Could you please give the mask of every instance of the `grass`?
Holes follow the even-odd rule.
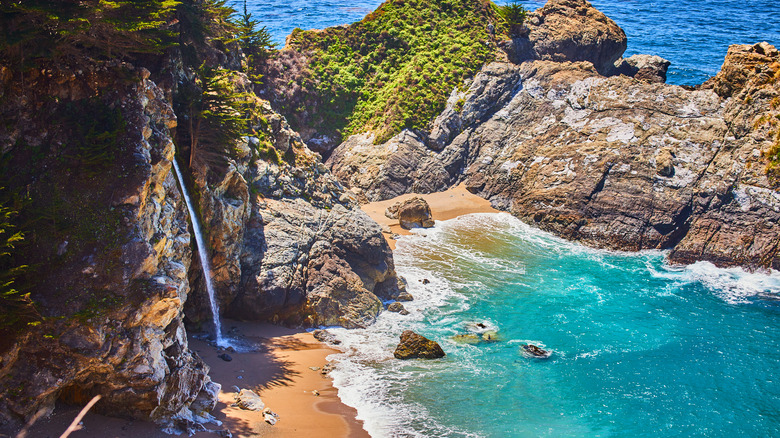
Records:
[[[507,25],[498,13],[498,8],[488,0],[389,0],[360,22],[344,27],[330,28],[323,31],[293,30],[289,46],[309,55],[309,70],[303,78],[302,88],[314,91],[319,101],[316,106],[324,128],[334,128],[343,137],[369,131],[376,133],[376,143],[384,142],[403,129],[424,129],[443,109],[451,91],[478,72],[484,64],[493,60],[497,51],[496,40],[489,35],[487,25],[492,22],[496,28],[497,40],[507,33]],[[295,114],[308,109],[300,105],[289,110]]]

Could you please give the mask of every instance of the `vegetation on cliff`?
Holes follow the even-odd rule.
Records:
[[[93,288],[78,266],[96,260],[119,260],[130,229],[125,225],[133,220],[115,204],[119,193],[145,175],[146,170],[132,160],[142,121],[128,119],[136,102],[123,102],[141,80],[139,66],[148,67],[155,81],[170,89],[179,121],[178,139],[180,150],[211,172],[223,170],[239,137],[253,134],[249,121],[258,119],[257,109],[248,103],[246,88],[236,86],[237,69],[241,69],[239,45],[259,54],[266,47],[250,16],[243,24],[224,0],[66,1],[32,1],[0,3],[0,112],[0,181],[4,202],[14,210],[2,210],[0,266],[8,275],[2,281],[0,316],[6,325],[21,329],[39,309],[42,318],[91,317],[117,303],[108,285],[116,275],[108,275],[108,283]],[[158,141],[165,133],[153,132],[149,142]],[[30,267],[21,273],[20,266]]]
[[[322,120],[314,122],[324,131],[343,136],[369,131],[376,133],[376,142],[383,142],[404,129],[424,129],[443,108],[450,93],[496,56],[496,41],[502,39],[507,27],[496,6],[488,0],[427,1],[419,0],[389,0],[360,22],[351,25],[318,31],[295,30],[289,38],[287,47],[308,56],[307,70],[298,79],[306,97],[282,102],[282,111],[297,129],[302,122],[301,117],[314,107]],[[305,104],[307,100],[317,101],[313,105]],[[488,29],[493,24],[494,36]]]

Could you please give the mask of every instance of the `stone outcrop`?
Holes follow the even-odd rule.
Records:
[[[658,56],[638,54],[624,59],[622,58],[615,62],[613,74],[621,74],[632,77],[636,79],[651,83],[665,83],[667,72],[671,62]]]
[[[14,150],[19,144],[32,148],[59,143],[59,151],[36,158],[47,173],[27,181],[25,172],[17,173],[11,183],[26,185],[35,208],[42,208],[63,224],[75,213],[79,221],[51,230],[44,224],[37,227],[29,260],[48,260],[30,281],[31,295],[45,319],[14,336],[4,333],[0,362],[0,421],[6,426],[52,408],[56,400],[83,405],[98,393],[103,397],[92,409],[96,412],[158,422],[175,430],[197,430],[216,402],[219,386],[208,379],[208,367],[189,347],[183,323],[183,308],[189,292],[187,273],[192,259],[186,209],[171,168],[175,150],[169,130],[176,125],[175,115],[145,69],[125,72],[139,79],[125,88],[115,87],[110,72],[86,69],[78,75],[54,71],[27,84],[28,90],[2,85],[7,93],[2,108],[5,129],[0,127],[0,141],[3,151],[25,160],[25,151]],[[78,141],[58,117],[86,117],[82,114],[67,114],[70,105],[97,109],[92,117],[113,115],[124,124],[112,148],[113,160],[74,162],[70,154],[90,154],[89,144],[77,152],[67,149]],[[60,101],[30,94],[30,88],[45,95],[60,94]],[[42,107],[32,108],[32,99],[40,99]],[[101,94],[106,101],[85,98]]]
[[[603,77],[591,64],[541,61],[487,66],[461,97],[461,112],[451,102],[432,127],[433,139],[428,140],[425,132],[403,132],[385,144],[371,147],[367,137],[353,136],[336,149],[327,164],[344,183],[372,201],[414,191],[433,192],[465,181],[468,189],[490,200],[493,205],[545,230],[595,246],[627,250],[672,247],[671,260],[684,263],[707,259],[721,266],[779,267],[780,195],[766,173],[766,152],[773,146],[770,124],[760,125],[776,112],[769,103],[778,96],[778,54],[770,45],[731,47],[722,73],[698,90],[638,80],[624,76]]]
[[[381,227],[359,209],[354,198],[325,168],[317,155],[310,151],[282,117],[270,109],[269,102],[258,100],[265,122],[254,127],[284,159],[259,159],[257,149],[261,139],[249,138],[237,145],[238,158],[230,161],[227,171],[219,181],[208,183],[206,176],[214,174],[203,169],[195,178],[200,189],[204,226],[208,229],[215,284],[223,314],[238,319],[271,321],[295,326],[337,325],[348,327],[363,327],[373,322],[382,308],[379,296],[386,298],[395,297],[401,292],[395,272],[391,251],[382,235]],[[211,317],[199,270],[192,270],[192,282],[198,291],[188,305],[186,315],[190,322],[208,321]]]
[[[398,359],[412,359],[416,358],[429,359],[437,359],[445,356],[445,353],[437,342],[431,340],[410,330],[405,330],[400,337],[400,342],[394,352],[394,357]]]
[[[389,218],[399,220],[401,227],[405,229],[420,228],[429,228],[434,226],[434,222],[430,208],[426,201],[420,197],[414,197],[401,202],[399,202],[389,207],[385,213]]]
[[[549,0],[542,8],[528,14],[525,24],[527,31],[526,35],[515,38],[507,47],[510,58],[517,63],[528,60],[542,60],[560,62],[589,61],[601,74],[608,74],[614,71],[614,64],[627,48],[627,39],[625,33],[617,24],[595,8],[585,0]]]

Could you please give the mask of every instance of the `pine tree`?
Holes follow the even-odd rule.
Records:
[[[274,49],[275,45],[272,41],[270,34],[265,26],[259,27],[259,21],[255,20],[250,12],[248,12],[246,0],[243,1],[243,13],[238,13],[233,17],[233,21],[237,28],[237,34],[236,38],[245,54],[250,57],[255,61],[261,61],[267,58],[270,51]]]
[[[147,53],[160,53],[175,41],[170,26],[175,16],[176,7],[181,3],[177,0],[133,0],[117,1],[95,0],[74,1],[64,0],[47,1],[39,0],[0,2],[0,54],[14,61],[14,65],[21,69],[28,68],[26,60],[37,61],[72,56],[80,56],[92,58],[109,58]]]
[[[226,162],[225,158],[231,155],[235,141],[247,132],[248,126],[247,118],[244,112],[247,105],[247,94],[237,90],[232,79],[233,72],[224,69],[210,67],[204,64],[197,71],[198,80],[196,89],[182,90],[186,95],[180,97],[180,101],[187,102],[186,114],[187,124],[186,128],[190,146],[190,168],[197,161],[209,163],[218,167]]]

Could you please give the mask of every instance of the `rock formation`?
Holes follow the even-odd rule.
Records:
[[[434,359],[444,357],[445,353],[437,342],[431,340],[410,330],[405,330],[400,337],[400,342],[394,352],[394,357],[398,359],[412,359],[416,358],[429,359]]]
[[[43,318],[17,336],[5,332],[0,356],[0,421],[8,425],[52,407],[56,399],[82,405],[99,393],[103,397],[93,410],[104,413],[154,421],[181,430],[197,429],[215,403],[220,387],[209,380],[208,367],[189,348],[183,321],[183,309],[189,290],[187,272],[192,261],[186,209],[170,167],[175,153],[169,130],[176,125],[176,119],[161,90],[148,77],[148,70],[135,70],[136,81],[124,88],[112,86],[114,78],[108,73],[88,69],[78,76],[55,71],[34,80],[28,78],[28,90],[4,85],[3,119],[8,122],[0,131],[2,149],[18,159],[26,159],[25,148],[36,149],[59,143],[60,150],[34,158],[48,171],[43,175],[19,171],[13,183],[26,185],[34,209],[45,210],[59,227],[40,224],[29,238],[32,263],[45,262],[45,269],[35,271],[35,278],[28,281]],[[112,148],[113,160],[78,162],[68,157],[77,140],[60,119],[68,105],[94,109],[97,121],[107,113],[114,120],[123,120],[122,130]],[[27,103],[57,90],[60,99],[41,99],[46,109],[32,107]],[[105,100],[85,100],[99,91]],[[108,129],[110,120],[94,130]],[[26,169],[21,161],[16,169]]]
[[[404,201],[397,203],[387,208],[385,215],[392,219],[398,219],[401,227],[405,229],[420,228],[429,228],[434,226],[434,222],[432,218],[432,214],[429,206],[423,198],[419,197],[415,197]]]
[[[541,9],[528,14],[526,21],[528,35],[513,39],[509,52],[510,58],[516,62],[528,60],[545,60],[559,62],[589,61],[602,74],[613,73],[614,64],[626,49],[627,41],[625,33],[617,24],[595,8],[585,0],[549,0]]]
[[[643,55],[634,55],[628,58],[622,58],[615,62],[613,74],[621,74],[632,77],[636,79],[652,83],[665,83],[668,68],[671,64],[670,61],[664,59],[658,56],[650,55]]]
[[[378,296],[390,298],[400,293],[391,252],[379,226],[358,208],[355,201],[289,127],[284,119],[270,109],[267,102],[258,100],[265,122],[254,128],[272,142],[277,154],[286,157],[277,161],[257,158],[256,145],[261,139],[252,137],[237,145],[238,158],[229,162],[228,170],[220,180],[209,183],[206,170],[195,176],[200,190],[205,226],[209,231],[214,280],[223,314],[243,320],[260,320],[293,325],[338,325],[346,327],[363,327],[373,322],[383,306]],[[188,304],[186,315],[189,321],[196,322],[211,319],[204,293],[198,293]],[[200,271],[194,271],[193,284],[201,290]]]
[[[780,267],[777,242],[780,235],[780,196],[766,172],[768,151],[772,146],[771,124],[758,122],[774,117],[770,102],[778,96],[778,54],[771,45],[755,45],[730,48],[722,73],[696,91],[624,76],[603,77],[590,63],[535,61],[521,64],[495,63],[486,66],[465,92],[455,90],[446,108],[433,124],[430,133],[405,131],[384,144],[372,146],[370,136],[352,136],[335,150],[327,164],[344,183],[372,201],[412,192],[433,192],[464,182],[470,191],[491,200],[493,205],[541,228],[594,246],[627,250],[674,248],[670,259],[681,264],[706,259],[720,266]]]

